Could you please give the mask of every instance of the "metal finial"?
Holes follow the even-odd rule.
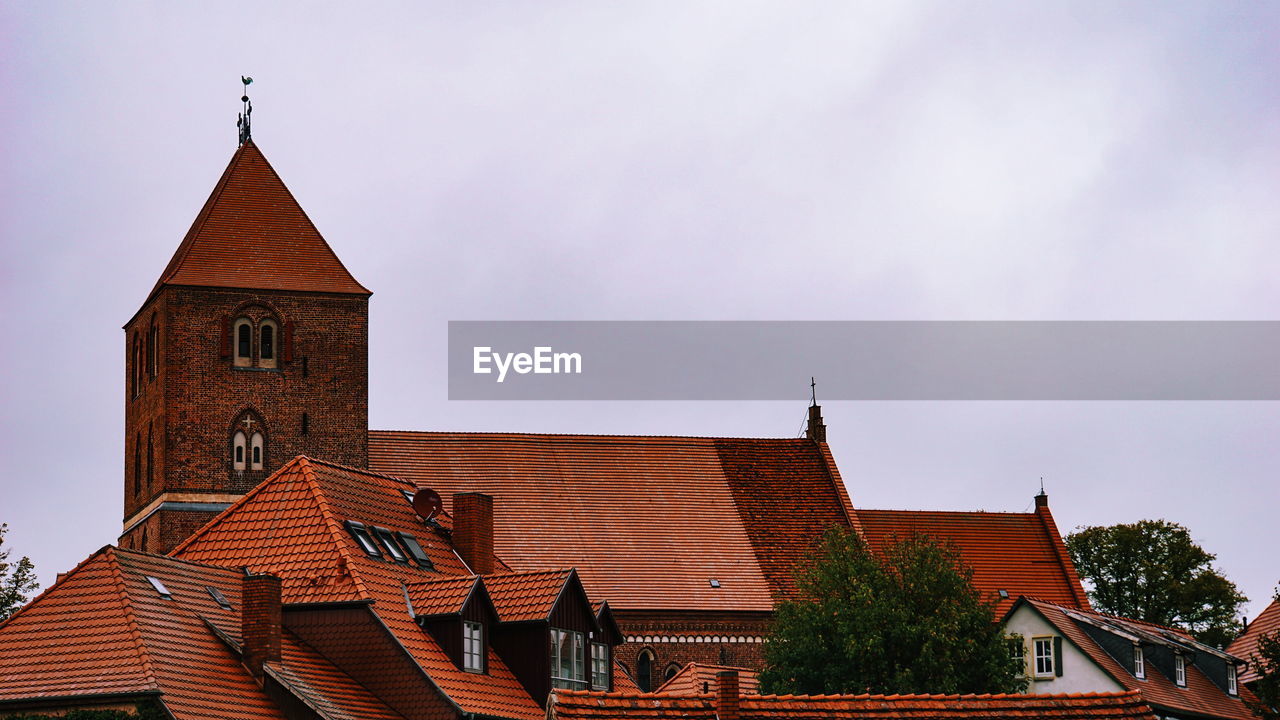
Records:
[[[816,406],[816,379],[811,376],[811,406]]]
[[[253,77],[242,76],[241,80],[244,87],[244,93],[241,98],[242,102],[242,111],[238,117],[237,121],[239,144],[243,145],[248,140],[251,138],[251,129],[250,124],[252,109],[252,105],[247,93],[247,88],[253,81]]]
[[[1044,484],[1043,477],[1040,477],[1040,494],[1043,495],[1045,494]]]

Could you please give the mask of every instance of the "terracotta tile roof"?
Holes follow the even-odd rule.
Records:
[[[1264,635],[1275,633],[1280,633],[1280,599],[1272,601],[1247,628],[1244,632],[1231,643],[1227,650],[1231,654],[1249,661],[1250,665],[1240,674],[1240,682],[1252,682],[1259,677],[1251,657],[1256,654],[1258,641]]]
[[[477,490],[495,496],[495,544],[498,554],[516,571],[574,566],[591,597],[608,598],[615,611],[667,609],[767,611],[793,591],[792,570],[831,523],[854,524],[853,509],[825,446],[805,439],[737,439],[480,433],[369,432],[370,466],[440,492],[450,507],[452,493]]]
[[[656,690],[656,694],[681,695],[699,695],[705,693],[715,693],[717,686],[717,672],[732,670],[737,671],[739,680],[739,692],[745,695],[754,695],[759,693],[759,685],[757,673],[752,669],[736,667],[689,662]]]
[[[268,672],[328,720],[404,720],[401,716],[350,677],[332,665],[314,650],[286,632],[282,639],[282,660],[278,663],[267,663]]]
[[[844,718],[873,719],[918,719],[990,720],[1005,718],[1048,720],[1155,720],[1155,716],[1135,692],[1061,695],[1015,695],[767,696],[740,696],[740,713],[743,720],[819,720]],[[548,714],[550,720],[718,720],[712,695],[682,696],[662,694],[610,693],[557,690]]]
[[[100,550],[0,627],[0,700],[7,700],[159,690],[166,708],[179,720],[219,719],[229,717],[283,720],[283,715],[247,673],[238,656],[210,628],[205,619],[231,629],[239,626],[240,575],[236,572],[110,547]],[[233,611],[222,609],[206,589],[208,585],[219,588],[232,605]],[[171,594],[165,599],[146,577],[157,577]]]
[[[858,509],[865,537],[873,549],[883,548],[894,538],[903,539],[917,532],[953,542],[958,549],[963,563],[973,570],[973,583],[984,599],[995,603],[997,618],[1009,609],[1020,595],[1033,596],[1071,607],[1089,608],[1088,600],[1046,506],[1035,513],[948,512],[879,510]],[[1001,597],[999,590],[1004,590],[1008,597]]]
[[[574,574],[572,570],[552,570],[520,573],[493,574],[484,577],[484,582],[500,618],[504,622],[548,620],[556,602]]]
[[[1232,697],[1207,677],[1192,662],[1186,665],[1186,687],[1179,687],[1151,663],[1147,664],[1146,678],[1140,681],[1125,669],[1070,617],[1071,613],[1107,622],[1127,624],[1136,632],[1150,631],[1154,628],[1177,634],[1186,643],[1191,644],[1196,642],[1185,632],[1099,613],[1066,607],[1030,598],[1021,599],[1034,608],[1069,640],[1121,685],[1130,690],[1139,692],[1145,701],[1158,710],[1181,711],[1207,717],[1249,719],[1254,717],[1240,697]],[[1241,686],[1242,697],[1251,697],[1247,690]]]
[[[163,285],[174,285],[302,291],[370,295],[369,291],[358,283],[334,253],[255,144],[250,140],[237,149],[223,174],[149,296],[148,301]]]
[[[457,576],[422,582],[406,583],[406,590],[415,614],[421,616],[448,615],[460,613],[467,601],[480,584],[479,576]]]
[[[464,712],[508,718],[541,720],[545,710],[530,697],[498,655],[490,649],[486,674],[468,673],[459,669],[435,640],[410,617],[406,601],[406,585],[451,576],[471,575],[447,540],[420,520],[401,491],[413,486],[389,476],[301,457],[295,458],[173,551],[175,556],[280,575],[285,603],[327,602],[356,599],[371,601],[374,613],[441,692]],[[414,535],[436,568],[432,571],[367,555],[343,526],[347,519]],[[446,527],[451,523],[447,516],[439,518]]]

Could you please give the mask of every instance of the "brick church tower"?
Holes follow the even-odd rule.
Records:
[[[251,139],[245,139],[232,156],[230,163],[142,307],[126,324],[124,523],[120,546],[165,553],[295,455],[306,454],[357,467],[367,466],[368,292],[345,268]]]

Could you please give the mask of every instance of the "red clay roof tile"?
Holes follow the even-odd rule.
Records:
[[[1252,682],[1259,677],[1255,664],[1252,659],[1256,653],[1259,639],[1264,635],[1276,633],[1280,633],[1280,599],[1272,601],[1247,628],[1242,634],[1231,643],[1227,650],[1231,654],[1249,661],[1250,665],[1240,674],[1240,682]]]
[[[228,166],[150,294],[148,300],[165,285],[175,285],[319,292],[370,295],[369,291],[358,283],[337,257],[255,144],[249,140],[235,151]]]
[[[591,597],[609,599],[614,610],[661,609],[766,611],[793,591],[792,569],[832,523],[853,525],[852,508],[824,446],[805,439],[753,439],[394,432],[371,431],[370,466],[440,492],[450,507],[453,493],[478,490],[495,496],[495,545],[497,553],[516,571],[574,566]]]
[[[958,695],[760,696],[744,695],[740,697],[741,718],[761,720],[911,719],[993,720],[1003,718],[1050,720],[1155,720],[1156,716],[1135,692],[1124,693],[1057,695]],[[548,714],[549,720],[717,720],[713,695],[682,696],[665,694],[610,693],[557,690]]]
[[[679,695],[700,695],[706,693],[716,693],[718,672],[731,670],[738,672],[739,692],[744,695],[754,695],[759,693],[759,683],[757,673],[753,670],[746,668],[717,665],[702,664],[689,662],[656,690],[656,694]]]
[[[504,573],[485,576],[484,582],[500,619],[505,622],[548,620],[561,593],[573,575],[572,570],[551,570],[517,573]]]

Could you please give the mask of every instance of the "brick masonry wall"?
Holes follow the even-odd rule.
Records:
[[[164,492],[244,494],[295,455],[302,454],[356,467],[367,467],[368,392],[368,299],[364,296],[203,288],[167,287],[126,326],[126,430],[124,504],[126,520]],[[225,318],[275,319],[281,329],[275,369],[234,367],[232,357],[223,355]],[[263,470],[234,470],[231,462],[233,423],[247,411],[254,413],[265,436]],[[144,337],[154,316],[159,327],[158,372],[154,379],[144,381],[136,398],[132,396],[129,379],[134,331]],[[134,443],[141,432],[145,465],[147,429],[152,432],[152,481],[147,483],[145,467],[141,492],[134,492]],[[185,535],[176,528],[148,531],[149,551],[166,552]],[[293,323],[293,360],[284,361],[284,326]],[[307,415],[307,434],[302,433],[303,412]],[[140,535],[141,527],[129,534]]]
[[[766,636],[770,616],[760,613],[719,613],[711,614],[674,611],[662,613],[628,613],[620,610],[615,616],[627,641],[615,649],[615,657],[637,681],[638,661],[642,652],[652,652],[650,690],[656,690],[674,670],[689,662],[740,667],[758,670],[763,666],[763,642],[758,641]]]

